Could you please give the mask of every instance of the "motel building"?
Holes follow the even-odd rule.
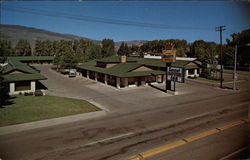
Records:
[[[23,56],[21,57],[8,57],[4,64],[0,64],[3,68],[3,78],[8,82],[9,86],[9,94],[12,95],[28,92],[35,92],[35,90],[39,88],[38,87],[37,85],[39,80],[44,80],[47,78],[42,75],[36,70],[25,64],[26,63],[30,64],[31,63],[50,63],[53,61],[53,57],[49,56],[37,57],[39,56]]]
[[[166,63],[161,60],[159,56],[148,57],[146,56],[143,58],[137,57],[115,56],[111,57],[103,58],[90,61],[81,65],[77,66],[77,72],[83,77],[97,81],[107,85],[113,86],[117,88],[124,88],[134,86],[141,86],[146,85],[150,83],[164,83],[166,78],[165,73],[166,68]],[[176,62],[175,62],[170,66],[183,67],[185,71],[185,78],[192,77],[198,77],[201,72],[201,63],[194,58],[177,58]]]

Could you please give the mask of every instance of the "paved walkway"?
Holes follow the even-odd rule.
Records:
[[[12,125],[4,127],[0,127],[0,135],[2,135],[17,132],[33,129],[52,126],[54,125],[58,125],[67,123],[74,122],[81,120],[87,120],[85,119],[95,118],[106,115],[107,113],[104,111],[95,111],[97,112],[92,112],[80,114],[68,116],[57,118],[50,119],[38,121],[26,123],[14,125]]]

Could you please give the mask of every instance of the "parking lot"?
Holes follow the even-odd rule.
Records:
[[[209,98],[231,93],[231,91],[223,90],[218,90],[217,88],[210,85],[196,83],[191,81],[187,81],[184,83],[176,83],[176,89],[179,93],[179,95],[175,96],[167,94],[162,91],[157,89],[150,86],[136,87],[127,88],[123,89],[118,89],[114,87],[107,86],[101,83],[81,77],[69,78],[56,72],[52,70],[50,65],[35,66],[40,69],[42,74],[46,76],[48,79],[42,82],[45,86],[49,88],[46,94],[53,95],[74,98],[83,99],[98,105],[103,109],[112,113],[117,112],[131,112],[170,106],[177,104],[184,103],[190,101],[196,101],[196,100]],[[164,89],[164,84],[154,84],[154,86]]]

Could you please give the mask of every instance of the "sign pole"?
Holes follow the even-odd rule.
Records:
[[[163,50],[162,61],[165,62],[166,62],[166,69],[165,67],[166,72],[165,91],[167,94],[167,90],[171,90],[171,79],[169,82],[168,77],[168,67],[170,67],[172,62],[175,62],[176,60],[176,52],[177,51],[173,50],[174,46],[174,44],[166,44],[165,46],[165,50]]]
[[[176,88],[175,83],[176,78],[174,74],[174,93],[175,91],[175,86]]]
[[[167,70],[168,64],[166,62],[166,69],[165,67],[166,74],[165,87],[165,91],[167,94],[167,75],[168,77]]]
[[[167,94],[167,90],[170,89],[171,89],[171,81],[168,81],[167,77],[168,77],[167,71],[168,73],[168,67],[171,66],[171,63],[166,63],[166,74],[165,87],[165,91]]]

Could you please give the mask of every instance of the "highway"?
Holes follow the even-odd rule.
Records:
[[[181,96],[178,97],[175,102],[174,96],[169,98],[176,103],[162,103],[156,102],[154,108],[148,107],[143,108],[143,104],[139,104],[141,110],[135,109],[130,111],[121,109],[114,112],[110,112],[107,116],[54,126],[14,133],[0,136],[0,157],[4,160],[60,160],[67,160],[71,159],[78,160],[126,160],[139,154],[170,143],[189,137],[244,118],[248,118],[248,112],[250,101],[249,81],[245,81],[237,85],[242,89],[236,92],[230,91],[220,91],[220,89],[192,82],[187,83],[186,85],[196,86],[198,88],[210,88],[214,93],[206,93],[203,91],[198,93],[182,95],[184,97],[191,96],[183,101],[177,101]],[[245,123],[226,130],[186,144],[148,158],[147,159],[161,160],[170,159],[219,159],[241,148],[246,147],[248,139],[248,124]],[[107,97],[112,102],[112,97]],[[132,106],[127,107],[136,107],[136,104]],[[127,106],[120,102],[122,106]],[[100,103],[105,100],[101,99]]]

